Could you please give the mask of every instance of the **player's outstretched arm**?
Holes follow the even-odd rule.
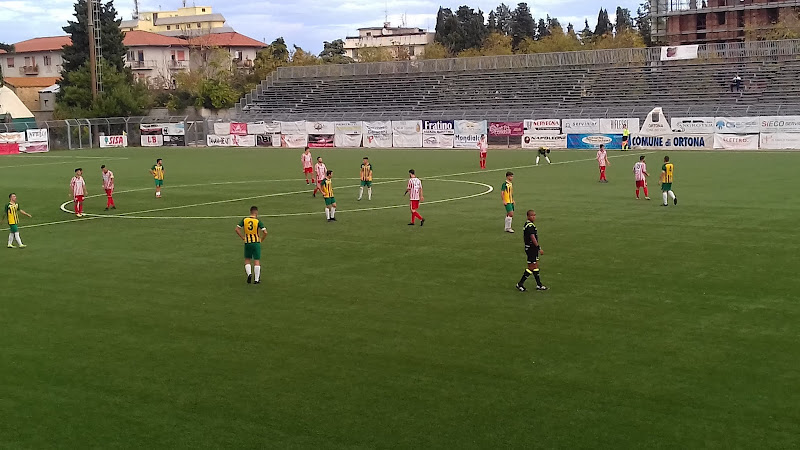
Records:
[[[32,218],[32,216],[25,211],[23,210],[19,210],[19,212],[30,218]]]

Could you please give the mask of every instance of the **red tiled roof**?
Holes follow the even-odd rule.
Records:
[[[267,45],[259,41],[235,32],[230,32],[226,33],[214,33],[189,39],[189,43],[193,46],[214,47],[249,47],[262,48],[267,47]]]
[[[0,50],[0,54],[6,54],[7,52],[5,50],[1,49]]]
[[[166,36],[160,34],[137,30],[125,32],[124,40],[123,42],[125,46],[132,47],[155,46],[165,47],[170,46],[188,46],[189,42],[183,39]]]
[[[4,80],[6,84],[19,88],[30,87],[48,87],[57,83],[60,77],[5,77]]]
[[[68,36],[56,36],[54,37],[41,37],[19,42],[15,44],[15,53],[42,52],[45,51],[61,51],[62,47],[66,45],[71,45],[71,38]]]

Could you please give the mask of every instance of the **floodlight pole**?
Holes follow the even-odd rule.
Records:
[[[94,0],[87,0],[86,3],[88,13],[87,18],[89,46],[89,58],[92,95],[94,101],[98,96],[97,69],[97,64],[95,42],[95,37],[94,4]]]

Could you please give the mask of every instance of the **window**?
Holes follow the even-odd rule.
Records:
[[[775,24],[778,22],[779,18],[779,12],[778,8],[769,8],[771,9],[767,9],[767,16],[768,20],[771,24]]]
[[[129,50],[127,54],[127,60],[130,61],[134,61],[135,59],[135,55],[134,51],[130,50]]]
[[[366,36],[369,37],[373,36],[372,35],[372,33],[370,32],[366,32]]]
[[[196,24],[197,28],[201,28],[201,23],[198,23]]]
[[[142,51],[138,51],[138,61],[144,61],[144,52]]]
[[[737,10],[738,15],[737,19],[737,27],[741,28],[745,27],[745,11],[743,10],[739,10],[738,12]]]
[[[177,57],[178,61],[185,61],[185,52],[184,50],[180,50],[178,51],[177,52]]]
[[[701,14],[697,14],[696,17],[696,27],[699,31],[700,30],[706,29],[706,15],[707,14],[703,13]]]
[[[202,8],[202,12],[206,12],[206,9],[204,8]]]
[[[411,56],[415,56],[415,47],[413,46],[409,46],[408,49],[408,55]]]
[[[235,59],[240,60],[242,59],[242,52],[240,51],[236,51],[235,54]]]
[[[171,26],[169,25],[166,26],[167,31],[171,30]]]
[[[31,64],[31,58],[29,57],[25,57],[24,60],[24,66],[30,66]]]
[[[46,54],[43,58],[43,64],[46,66],[51,66],[52,64],[51,56],[47,55]]]
[[[10,69],[11,68],[15,67],[15,58],[11,57],[9,58],[7,58],[7,65]]]
[[[716,13],[717,17],[717,23],[720,25],[725,25],[726,23],[726,13],[724,12],[718,12]]]

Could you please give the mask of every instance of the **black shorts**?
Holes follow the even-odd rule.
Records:
[[[527,264],[533,264],[537,262],[540,256],[539,251],[540,251],[539,247],[528,247],[530,248],[526,248]]]
[[[629,136],[623,136],[622,138],[622,142],[627,142],[629,140]]]

